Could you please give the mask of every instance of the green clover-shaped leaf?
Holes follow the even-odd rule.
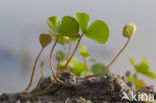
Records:
[[[44,48],[49,44],[51,43],[52,39],[52,37],[48,34],[40,34],[39,39],[40,43],[42,47],[43,48]]]
[[[57,36],[59,37],[64,36],[74,38],[78,38],[80,37],[79,30],[79,25],[75,18],[68,16],[64,16],[61,23],[60,24],[60,20],[58,16],[55,16],[48,18],[47,21],[48,26],[52,29],[48,31],[49,34],[53,36]]]
[[[49,18],[48,17],[47,22],[48,26],[56,33],[59,33],[60,29],[60,20],[58,16],[54,16]]]
[[[79,24],[80,28],[83,34],[84,32],[85,34],[88,24],[90,18],[88,14],[84,13],[76,13],[76,18]]]
[[[80,62],[77,62],[77,64],[76,62],[72,71],[76,76],[80,76],[82,72],[87,71],[89,70],[87,66],[87,65],[84,64]]]
[[[77,21],[76,22],[75,18],[68,16],[64,16],[62,20],[60,31],[61,35],[65,36],[74,37],[80,37],[79,34],[79,25]]]
[[[99,43],[103,44],[107,42],[109,35],[109,29],[106,23],[100,20],[95,20],[97,21],[92,22],[90,26],[88,28],[85,34],[88,38],[92,39]]]

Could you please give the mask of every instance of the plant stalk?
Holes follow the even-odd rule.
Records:
[[[57,80],[58,78],[62,73],[66,67],[68,65],[75,54],[77,50],[81,40],[83,36],[83,34],[82,34],[79,39],[73,52],[66,64],[65,64],[61,70],[57,75],[53,81],[49,84],[49,86],[42,90],[39,94],[40,95],[44,94]]]
[[[28,91],[32,83],[35,71],[36,67],[36,65],[40,56],[44,49],[45,48],[42,48],[37,56],[37,57],[34,64],[32,73],[30,81],[27,87],[24,92],[25,93]]]
[[[96,77],[101,75],[114,63],[119,56],[124,50],[127,46],[130,40],[129,38],[124,46],[115,57],[110,63],[110,64],[106,66],[103,70],[104,71],[102,71],[99,73],[92,75],[90,75],[83,78],[86,79],[93,77]]]
[[[50,66],[52,73],[54,76],[55,79],[56,75],[57,74],[55,74],[53,65],[52,60],[54,49],[57,43],[58,39],[58,37],[57,37],[53,46],[52,47],[50,55]]]
[[[35,94],[37,93],[37,89],[38,89],[41,82],[43,79],[44,75],[43,73],[39,80],[34,91],[34,95]]]
[[[60,62],[60,59],[59,58],[57,65],[57,75],[59,71]]]

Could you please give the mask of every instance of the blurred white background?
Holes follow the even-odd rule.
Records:
[[[14,92],[23,90],[28,82],[32,69],[33,63],[37,54],[41,48],[38,39],[39,34],[43,33],[47,33],[48,27],[46,23],[46,19],[51,16],[58,16],[62,17],[66,15],[74,16],[76,12],[84,12],[89,13],[92,21],[98,19],[105,21],[108,25],[110,30],[110,37],[107,44],[103,45],[97,43],[85,37],[80,44],[87,44],[89,51],[92,55],[92,57],[97,59],[97,61],[108,64],[125,43],[126,39],[122,35],[122,29],[124,25],[130,22],[134,22],[137,26],[137,32],[133,37],[130,43],[124,52],[114,64],[111,68],[111,72],[122,75],[128,70],[135,71],[127,59],[131,57],[137,62],[139,58],[143,57],[147,58],[150,64],[150,69],[156,74],[156,54],[155,56],[156,50],[156,12],[155,0],[0,0],[0,90],[7,92]],[[41,56],[40,60],[45,59],[47,65],[44,69],[48,76],[49,66],[48,62],[49,58],[49,51],[50,47],[48,47]],[[142,79],[146,81],[150,85],[156,85],[156,80],[152,80],[145,77],[139,75]],[[62,48],[59,45],[57,49]],[[37,72],[36,75],[37,78]]]

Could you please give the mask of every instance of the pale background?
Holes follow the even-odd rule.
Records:
[[[110,37],[106,45],[102,45],[95,42],[85,37],[80,44],[87,44],[89,51],[93,56],[92,57],[97,59],[97,61],[108,64],[125,43],[126,39],[122,35],[122,28],[126,23],[133,22],[137,25],[137,32],[133,37],[130,43],[124,52],[114,64],[111,68],[111,72],[122,75],[128,70],[135,71],[127,59],[131,56],[136,62],[142,57],[147,58],[150,64],[150,69],[156,74],[156,45],[155,47],[156,41],[156,5],[155,7],[156,1],[154,0],[0,0],[0,91],[11,92],[15,92],[23,90],[26,86],[30,77],[30,73],[32,70],[33,63],[37,54],[41,48],[38,39],[39,34],[47,32],[48,28],[46,24],[46,19],[51,16],[55,16],[56,15],[62,17],[66,15],[74,16],[76,12],[85,12],[91,15],[91,21],[97,19],[101,19],[105,21],[108,25],[110,29]],[[49,51],[50,47],[48,46],[42,55],[40,59],[41,60],[43,59],[47,61],[47,65],[44,70],[48,77],[49,67],[48,63],[49,57]],[[150,85],[156,85],[156,80],[147,79],[146,77],[138,76],[147,82]],[[56,48],[59,49],[63,47],[59,46]],[[37,78],[37,72],[36,75]]]

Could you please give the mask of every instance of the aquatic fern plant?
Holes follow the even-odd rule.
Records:
[[[30,81],[28,85],[23,94],[27,93],[27,92],[32,84],[33,79],[36,67],[39,57],[46,46],[50,44],[53,39],[54,43],[53,45],[52,45],[49,59],[50,61],[50,66],[53,78],[52,82],[44,89],[38,93],[36,92],[32,95],[35,95],[33,96],[40,95],[47,93],[49,88],[57,81],[62,82],[59,78],[59,77],[63,71],[66,71],[71,72],[77,76],[85,79],[93,77],[98,77],[102,75],[107,75],[105,74],[109,73],[108,69],[115,61],[127,46],[132,36],[135,32],[136,28],[135,24],[131,23],[128,24],[124,26],[123,31],[123,36],[127,38],[128,39],[125,45],[124,46],[110,63],[106,66],[102,63],[96,63],[89,69],[88,65],[87,67],[87,62],[96,62],[96,60],[91,58],[91,54],[87,52],[87,46],[83,45],[80,45],[81,39],[85,36],[90,39],[91,39],[96,42],[101,44],[105,44],[108,40],[109,36],[109,30],[108,26],[104,21],[100,20],[96,20],[90,23],[90,17],[88,14],[84,13],[76,13],[75,17],[68,16],[64,16],[61,21],[58,16],[54,16],[50,17],[47,19],[47,23],[49,27],[48,34],[41,34],[39,38],[42,48],[39,53],[34,64],[33,70]],[[55,50],[57,44],[61,44],[66,49],[65,45],[69,43],[68,53],[60,51],[56,52],[55,57],[58,63],[57,64],[56,68],[54,69],[53,62],[52,60],[54,56],[54,48]],[[74,57],[79,47],[80,47],[79,53],[82,57],[84,61],[85,62],[81,62],[76,58]],[[76,42],[74,50],[70,54],[71,45],[74,41],[74,43]],[[40,78],[36,87],[36,91],[43,77],[44,76],[40,76]],[[90,75],[89,70],[92,74]],[[56,73],[54,70],[57,70]]]

